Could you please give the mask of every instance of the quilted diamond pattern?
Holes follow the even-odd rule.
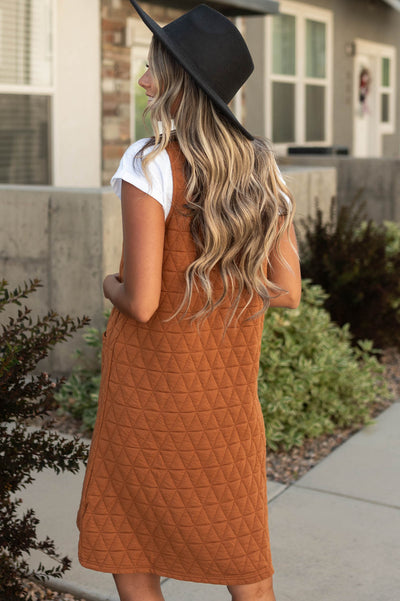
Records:
[[[188,219],[184,214],[184,195],[183,158],[176,143],[168,146],[173,171],[174,191],[173,204],[166,223],[162,291],[159,309],[148,323],[142,325],[113,308],[103,341],[102,372],[98,413],[77,517],[80,563],[87,568],[112,573],[149,572],[178,579],[223,584],[242,584],[256,582],[273,574],[269,542],[266,488],[264,423],[257,393],[257,378],[263,318],[244,322],[245,317],[261,308],[257,298],[239,323],[233,322],[224,337],[224,320],[229,303],[216,310],[200,329],[183,319],[165,320],[181,300],[185,285],[184,271],[195,255]],[[199,293],[190,309],[196,311],[203,303]],[[120,274],[123,278],[123,262],[121,258]]]

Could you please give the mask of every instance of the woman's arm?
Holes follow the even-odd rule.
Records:
[[[104,294],[122,313],[142,323],[148,322],[158,307],[160,298],[165,227],[165,221],[164,210],[160,203],[128,182],[123,181],[121,197],[124,249],[124,281],[120,282],[115,274],[106,277],[103,284]]]
[[[278,307],[297,308],[300,302],[301,296],[301,279],[300,264],[298,254],[298,250],[295,232],[293,224],[283,235],[280,242],[280,250],[283,257],[289,265],[290,269],[284,265],[278,258],[276,252],[272,252],[270,259],[269,276],[269,280],[287,292],[285,292],[276,297],[276,291],[270,291],[271,296],[270,307]]]

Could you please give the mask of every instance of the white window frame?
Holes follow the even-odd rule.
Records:
[[[296,17],[296,45],[295,49],[296,61],[296,75],[277,75],[273,73],[272,62],[272,36],[273,16],[265,17],[265,46],[264,50],[266,59],[265,97],[267,101],[266,136],[271,139],[278,154],[285,155],[289,146],[318,146],[323,147],[332,145],[333,133],[333,11],[319,8],[308,4],[286,0],[280,0],[280,13]],[[282,143],[275,143],[272,139],[273,126],[272,119],[272,86],[273,82],[291,83],[295,85],[295,138],[292,142]],[[306,63],[305,59],[306,47],[305,31],[307,19],[318,21],[326,24],[326,78],[317,78],[307,77],[305,73]],[[322,141],[306,141],[306,84],[324,86],[326,91],[325,104],[325,130],[326,138]]]
[[[50,112],[49,123],[51,140],[49,162],[50,160],[50,183],[53,182],[55,158],[54,154],[55,150],[55,146],[53,137],[54,127],[54,117],[53,102],[56,86],[56,66],[57,58],[55,54],[55,48],[54,37],[56,32],[57,14],[57,2],[54,0],[50,0],[52,12],[52,20],[51,24],[52,30],[52,84],[48,86],[43,86],[20,84],[4,84],[0,83],[0,94],[36,95],[44,95],[50,97]],[[0,54],[0,61],[1,59],[1,52]]]
[[[52,11],[52,19],[53,37],[52,50],[53,54],[52,59],[53,59],[52,66],[52,84],[48,86],[43,86],[20,84],[4,84],[0,82],[0,94],[8,93],[12,94],[41,95],[53,95],[55,90],[56,66],[56,62],[54,38],[56,30],[56,4],[55,0],[50,0]],[[2,15],[0,10],[0,20]],[[1,52],[0,54],[0,61],[1,59]],[[0,34],[1,36],[1,29]]]

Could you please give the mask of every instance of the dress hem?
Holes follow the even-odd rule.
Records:
[[[86,568],[105,573],[124,574],[133,573],[156,574],[163,578],[169,578],[177,580],[207,584],[223,585],[227,586],[230,585],[253,584],[268,578],[272,576],[275,572],[273,567],[265,569],[265,571],[250,574],[246,576],[243,575],[224,578],[215,576],[206,577],[193,574],[183,574],[178,571],[171,571],[167,573],[163,570],[159,570],[154,566],[136,564],[134,567],[130,567],[114,570],[112,567],[105,564],[101,567],[88,561],[83,561],[78,557],[80,564]]]

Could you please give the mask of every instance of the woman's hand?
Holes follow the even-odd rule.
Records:
[[[104,297],[111,300],[112,292],[115,288],[115,286],[118,282],[120,284],[121,282],[119,278],[119,273],[113,273],[115,274],[110,274],[105,277],[103,281],[103,291]]]

